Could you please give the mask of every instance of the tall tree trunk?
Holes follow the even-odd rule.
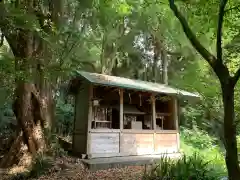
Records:
[[[237,145],[236,136],[236,127],[234,107],[234,88],[240,76],[240,67],[233,76],[230,75],[229,70],[223,60],[223,56],[222,51],[223,51],[222,44],[222,33],[223,23],[225,12],[225,8],[227,4],[228,0],[219,1],[219,5],[218,22],[216,43],[217,57],[211,53],[201,44],[192,30],[189,26],[188,23],[183,15],[178,9],[176,5],[174,0],[169,0],[170,7],[178,19],[182,26],[183,30],[193,46],[201,55],[208,63],[212,68],[218,77],[221,84],[222,92],[222,96],[224,108],[224,143],[226,151],[226,155],[225,159],[228,172],[229,180],[238,180],[240,177],[240,171],[238,159]]]
[[[159,57],[161,57],[161,64],[162,68],[161,75],[160,80],[161,78],[161,83],[166,84],[168,84],[168,63],[167,54],[164,46],[163,41],[161,41],[158,37],[153,34],[152,33],[152,37],[154,49],[153,65],[152,67],[153,81],[156,82],[157,82],[158,78],[157,79],[158,73],[158,67]]]
[[[18,124],[20,130],[16,139],[9,151],[2,160],[0,164],[0,167],[4,168],[9,167],[18,162],[23,158],[25,153],[30,153],[33,157],[37,152],[46,150],[46,140],[44,134],[44,129],[43,122],[44,120],[42,115],[43,113],[43,105],[38,92],[34,84],[22,81],[18,81],[16,89],[16,100],[14,101],[13,108]],[[23,147],[25,144],[27,147],[27,152],[25,149],[23,152]],[[31,164],[26,164],[27,166]]]
[[[152,34],[151,36],[152,40],[154,54],[153,58],[152,71],[152,76],[153,82],[157,82],[157,75],[158,63],[161,50],[161,44],[159,40],[156,36],[157,35]]]
[[[162,68],[162,83],[164,84],[168,84],[168,62],[167,55],[165,49],[162,49],[161,52]]]
[[[16,87],[15,100],[13,106],[13,110],[17,119],[19,128],[18,136],[6,156],[1,160],[0,167],[8,167],[13,165],[16,161],[22,158],[17,156],[20,155],[21,145],[24,144],[27,146],[27,150],[33,157],[37,152],[46,150],[47,146],[46,130],[50,133],[53,122],[54,116],[54,104],[52,94],[52,89],[50,79],[46,79],[47,73],[47,67],[52,58],[52,49],[47,44],[44,39],[40,38],[35,31],[27,29],[20,28],[12,22],[4,3],[0,3],[0,9],[2,13],[0,17],[1,26],[1,30],[9,44],[15,57],[16,71],[24,77],[16,77]],[[21,8],[25,9],[22,12],[26,14],[35,15],[42,30],[49,35],[54,35],[54,31],[52,30],[53,24],[58,28],[59,28],[61,12],[61,1],[50,1],[47,7],[43,1],[36,0],[32,1],[21,1]],[[41,7],[46,6],[50,13],[45,14],[45,8]],[[19,4],[17,3],[12,3],[13,7],[18,8]]]
[[[226,152],[226,154],[225,159],[228,171],[229,179],[230,180],[239,180],[240,176],[240,171],[238,159],[237,145],[236,136],[235,111],[234,113],[234,86],[227,84],[223,84],[222,87],[222,94],[224,109],[224,141]]]
[[[155,46],[154,49],[154,54],[152,68],[152,75],[153,77],[152,78],[153,82],[157,82],[157,73],[158,67],[157,69],[158,65],[159,55],[159,50],[157,46]]]
[[[38,67],[44,66],[44,62],[37,61],[39,58],[43,59],[44,50],[40,45],[36,53],[36,48],[34,47],[33,34],[27,31],[21,30],[23,31],[19,31],[15,44],[17,51],[13,51],[15,57],[16,67],[16,71],[19,72],[20,70],[22,77],[16,77],[15,100],[13,106],[13,110],[17,120],[20,131],[18,136],[10,149],[10,150],[2,160],[0,164],[0,167],[4,168],[9,167],[18,162],[22,162],[26,154],[29,154],[33,157],[36,153],[45,151],[47,148],[47,138],[45,133],[47,129],[51,129],[52,120],[53,116],[51,114],[52,110],[52,106],[51,89],[46,82],[45,77],[45,73],[43,69]],[[35,72],[37,72],[38,79],[34,79]],[[24,145],[28,146],[23,152],[22,151]],[[27,166],[31,165],[31,161],[24,165]]]

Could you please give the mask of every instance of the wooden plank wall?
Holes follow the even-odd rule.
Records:
[[[178,151],[178,138],[177,133],[168,134],[162,133],[163,134],[157,133],[155,136],[155,152],[158,153],[173,153]]]
[[[119,133],[92,133],[90,134],[91,138],[91,146],[90,153],[95,154],[110,153],[119,153]]]
[[[122,134],[122,140],[120,148],[120,152],[124,154],[133,155],[141,155],[154,153],[154,143],[153,134],[141,134],[126,133]]]
[[[84,83],[80,88],[79,92],[76,96],[75,109],[75,116],[73,134],[73,153],[78,154],[86,154],[87,148],[87,137],[88,121],[89,101],[89,85],[88,83]]]
[[[91,147],[89,155],[92,157],[111,157],[120,156],[141,155],[159,154],[164,153],[173,153],[178,152],[177,133],[127,133],[125,132],[120,135],[120,132],[91,132],[90,135],[91,143],[90,147]]]

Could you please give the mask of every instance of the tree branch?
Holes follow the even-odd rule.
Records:
[[[3,44],[4,42],[4,35],[2,31],[1,33],[0,46],[0,48]]]
[[[176,52],[168,50],[165,52],[169,55],[174,56],[181,56],[183,54],[180,52]]]
[[[193,32],[190,28],[186,20],[182,14],[179,11],[177,7],[174,2],[174,0],[169,0],[170,7],[180,22],[185,33],[188,38],[193,46],[201,55],[211,66],[212,67],[215,69],[214,67],[215,67],[217,60],[217,58],[213,55],[199,42],[197,38]]]
[[[225,7],[226,5],[228,0],[221,0],[219,9],[218,20],[217,36],[216,49],[217,53],[217,57],[218,61],[222,62],[222,29],[224,17],[225,11],[224,13]]]
[[[240,77],[240,68],[239,68],[231,79],[234,86],[235,86]]]
[[[240,11],[240,5],[237,5],[224,11],[226,13],[233,10],[238,9],[236,10]]]

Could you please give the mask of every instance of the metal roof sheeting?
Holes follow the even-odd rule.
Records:
[[[136,80],[120,77],[113,76],[101,74],[85,72],[83,71],[77,71],[78,76],[79,75],[91,83],[99,85],[109,86],[122,88],[131,89],[142,91],[146,91],[150,92],[161,93],[171,95],[176,95],[185,96],[189,97],[200,98],[200,95],[197,93],[192,93],[182,90],[171,87],[167,85],[156,83],[138,80]]]

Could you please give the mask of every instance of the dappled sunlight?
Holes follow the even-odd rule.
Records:
[[[38,123],[34,126],[33,131],[33,135],[35,139],[38,143],[38,145],[39,145],[41,146],[37,148],[39,148],[38,151],[43,151],[45,147],[45,144],[44,133],[41,126],[40,121],[38,121]]]
[[[28,172],[31,167],[33,163],[33,159],[32,155],[25,150],[23,153],[22,157],[21,157],[19,162],[18,165],[15,165],[7,170],[7,173],[10,175],[14,175],[22,173]],[[22,148],[25,149],[26,149],[26,147]],[[24,146],[26,146],[25,144]]]
[[[19,164],[20,166],[29,167],[32,165],[33,159],[32,155],[29,153],[24,153],[19,162]]]
[[[148,147],[137,147],[136,151],[137,153],[137,155],[151,154],[154,152],[152,147],[150,146]]]
[[[25,167],[27,166],[23,166],[17,165],[19,166],[15,166],[9,169],[7,172],[8,175],[14,175],[26,172],[28,172],[28,168]]]

